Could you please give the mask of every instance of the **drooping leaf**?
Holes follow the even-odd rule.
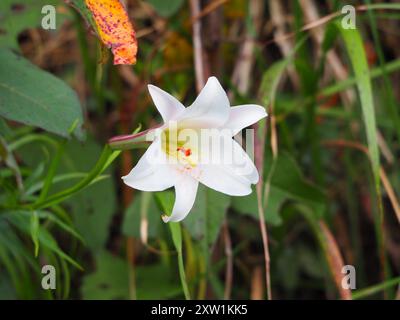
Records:
[[[50,132],[66,137],[69,136],[69,130],[76,121],[78,124],[73,134],[80,139],[83,139],[84,135],[82,130],[83,118],[82,110],[79,101],[75,92],[61,80],[48,73],[41,70],[25,59],[16,55],[10,51],[5,49],[0,49],[0,116],[7,118],[7,119],[38,127]]]
[[[0,263],[4,269],[2,269],[2,276],[9,276],[15,288],[15,292],[19,298],[27,298],[25,299],[33,298],[32,287],[33,286],[29,271],[29,267],[39,273],[38,269],[33,258],[32,252],[28,251],[22,240],[17,235],[6,219],[4,215],[0,215]]]
[[[73,259],[63,251],[59,247],[57,242],[49,231],[43,227],[39,225],[36,231],[36,235],[38,243],[43,247],[46,248],[57,255],[62,259],[67,261],[78,269],[82,269],[82,267]],[[31,218],[32,212],[26,211],[12,211],[4,214],[4,217],[16,228],[25,234],[31,237]]]
[[[74,227],[64,222],[53,213],[52,213],[45,211],[38,211],[37,213],[40,218],[43,219],[47,219],[47,220],[52,222],[65,232],[71,235],[76,238],[82,242],[84,242],[84,240],[80,234],[74,229]]]

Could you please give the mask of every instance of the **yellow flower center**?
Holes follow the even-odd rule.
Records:
[[[191,138],[183,131],[186,129],[173,129],[167,128],[162,133],[162,138],[161,143],[162,149],[167,155],[169,160],[182,164],[188,169],[196,167],[197,163],[196,164],[197,149],[191,140]],[[188,132],[197,133],[192,130]]]

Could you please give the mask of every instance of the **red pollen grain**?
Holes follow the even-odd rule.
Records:
[[[191,149],[186,149],[182,147],[178,147],[177,150],[178,151],[182,152],[187,157],[191,155],[192,153]]]

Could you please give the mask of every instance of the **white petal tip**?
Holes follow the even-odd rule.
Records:
[[[154,94],[162,92],[160,93],[164,92],[158,87],[154,85],[150,84],[148,84],[147,86],[148,88],[148,92],[149,90],[150,94],[154,93]]]
[[[147,86],[148,90],[150,93],[155,90],[157,89],[157,87],[151,84],[148,84]]]
[[[263,116],[263,117],[267,117],[268,115],[268,114],[265,107],[258,105],[254,105],[257,106],[261,114],[262,112]]]
[[[250,191],[249,189],[248,192],[243,195],[246,196],[250,195],[253,191],[250,187]]]
[[[222,87],[217,77],[213,76],[212,76],[208,78],[206,84],[208,83],[210,86],[210,82],[213,85],[217,85],[221,87],[222,89]]]
[[[164,223],[168,223],[170,220],[170,216],[163,214],[161,217]]]

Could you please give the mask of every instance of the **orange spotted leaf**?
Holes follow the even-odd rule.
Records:
[[[114,57],[114,64],[136,64],[137,42],[134,29],[129,19],[126,11],[122,3],[118,0],[86,0],[86,5],[91,12],[95,21],[97,27],[97,31],[103,43],[112,50]]]

